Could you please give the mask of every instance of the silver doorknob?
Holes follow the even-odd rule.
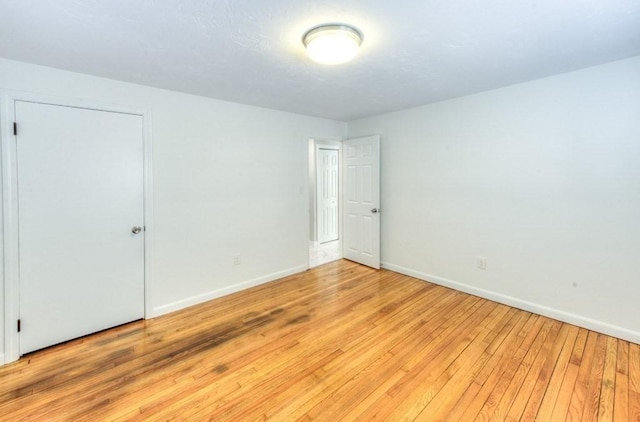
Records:
[[[142,227],[138,226],[133,226],[135,227],[132,227],[131,231],[133,234],[137,234],[141,232],[142,231]]]
[[[379,209],[378,208],[374,208],[370,211],[373,213],[374,213],[374,214],[379,212]]]

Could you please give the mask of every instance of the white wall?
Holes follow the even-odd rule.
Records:
[[[386,267],[639,342],[640,330],[640,57],[629,59],[488,92],[349,123],[349,137],[381,133],[382,197],[382,258]],[[476,256],[487,257],[487,270],[476,269]]]
[[[167,312],[286,274],[306,269],[308,254],[307,142],[310,137],[343,139],[346,133],[345,123],[231,103],[0,59],[0,88],[100,102],[152,112],[154,225],[152,252],[152,305],[155,314]],[[233,254],[242,254],[242,265],[233,267]],[[0,304],[0,318],[5,314]]]

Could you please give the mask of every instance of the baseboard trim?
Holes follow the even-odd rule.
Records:
[[[551,318],[564,322],[625,340],[640,344],[640,333],[629,329],[560,310],[543,305],[527,301],[495,292],[479,288],[463,283],[428,274],[408,268],[386,262],[382,262],[382,267],[386,269],[416,278],[425,281],[436,284],[503,304]]]
[[[9,363],[5,361],[4,354],[0,354],[0,366],[6,364],[4,363]]]
[[[305,271],[308,265],[301,265],[263,276],[211,291],[205,293],[153,308],[153,315],[150,317],[155,317],[179,310],[230,294],[291,275]]]

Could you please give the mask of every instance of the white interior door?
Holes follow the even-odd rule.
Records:
[[[136,115],[22,101],[16,101],[18,186],[20,318],[19,350],[21,354],[144,317],[143,127],[142,116]]]
[[[343,141],[344,214],[343,223],[343,257],[374,268],[380,268],[380,221],[379,210],[380,206],[379,153],[379,136],[375,135]]]
[[[333,241],[338,239],[339,228],[338,193],[339,184],[338,180],[339,166],[339,151],[335,149],[331,149],[319,148],[317,155],[317,204],[318,242],[323,243]]]

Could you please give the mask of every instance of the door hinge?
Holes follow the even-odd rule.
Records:
[[[17,135],[17,122],[13,122],[13,134],[16,135]]]
[[[17,321],[17,332],[21,332],[21,321],[19,318]]]

